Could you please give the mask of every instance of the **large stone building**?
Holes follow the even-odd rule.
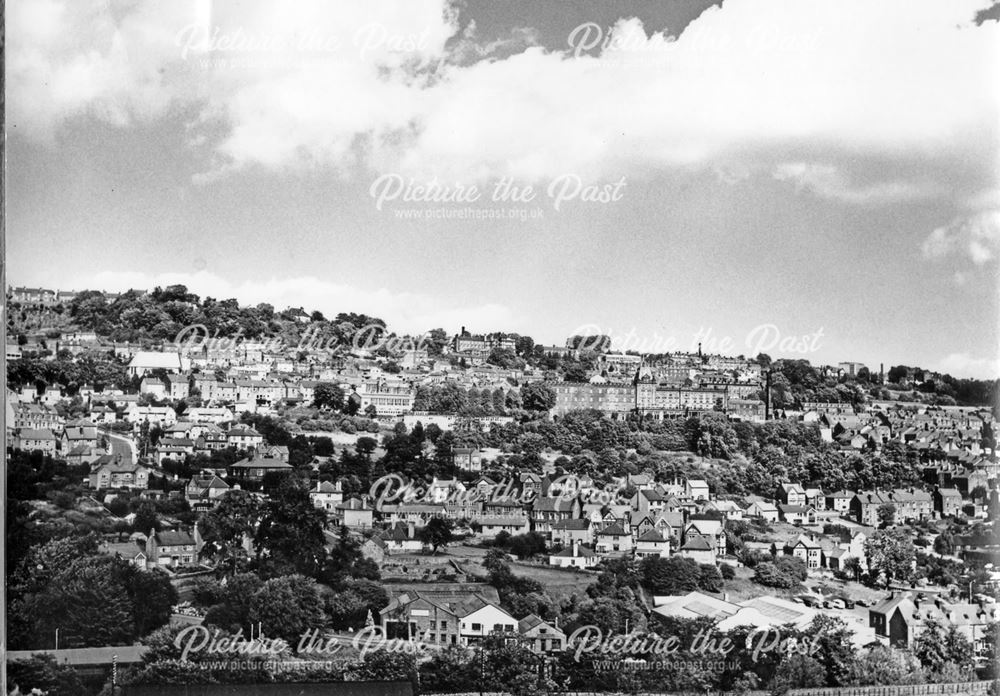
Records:
[[[639,369],[631,382],[612,382],[602,379],[595,379],[588,383],[560,382],[552,385],[557,399],[552,414],[558,417],[571,410],[586,409],[595,409],[617,418],[623,418],[632,412],[658,419],[689,416],[710,411],[727,411],[730,392],[725,386],[696,387],[692,386],[679,386],[658,381],[647,366]]]
[[[394,418],[412,411],[415,399],[415,393],[410,385],[401,381],[394,381],[380,380],[378,381],[364,382],[356,392],[360,400],[360,410],[363,414],[370,406],[374,406],[378,417],[383,418]]]

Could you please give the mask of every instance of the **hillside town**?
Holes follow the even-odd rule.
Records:
[[[544,346],[518,334],[430,331],[424,336],[396,336],[377,318],[346,314],[329,321],[318,312],[202,300],[178,286],[117,294],[10,287],[7,355],[8,529],[10,648],[28,654],[134,646],[131,661],[115,658],[136,683],[154,682],[165,668],[157,647],[191,625],[287,641],[294,662],[300,635],[313,630],[348,644],[363,631],[428,647],[422,656],[395,656],[392,669],[421,680],[427,693],[471,690],[484,679],[484,663],[516,665],[514,678],[591,688],[770,689],[798,669],[794,651],[690,674],[682,665],[650,670],[656,656],[639,654],[610,666],[586,652],[587,669],[579,668],[581,629],[628,635],[768,632],[827,636],[843,664],[797,686],[835,686],[991,679],[996,665],[999,575],[995,384],[964,381],[906,366],[810,365],[807,361],[685,352],[656,355],[614,351],[606,337],[571,336],[563,346]],[[353,664],[323,668],[340,680],[361,678],[373,657],[362,650]],[[102,579],[78,596],[68,574]],[[78,605],[94,601],[117,606],[100,617]],[[875,662],[895,666],[872,683]],[[218,678],[192,668],[188,678]]]

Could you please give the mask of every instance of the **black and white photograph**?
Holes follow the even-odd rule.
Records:
[[[1000,460],[1000,0],[5,0],[2,21],[2,265],[5,316],[1,682],[8,696],[1000,696]]]

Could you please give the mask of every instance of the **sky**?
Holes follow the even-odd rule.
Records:
[[[181,283],[203,296],[381,316],[397,331],[510,331],[558,345],[577,332],[611,334],[616,346],[658,352],[703,348],[726,353],[807,359],[814,363],[914,364],[960,376],[998,378],[1000,24],[989,0],[768,0],[609,2],[602,0],[364,0],[280,2],[14,0],[7,4],[7,260],[10,285],[115,290]]]

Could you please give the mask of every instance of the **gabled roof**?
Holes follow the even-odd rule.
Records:
[[[322,493],[341,493],[341,488],[334,484],[328,481],[322,481],[317,484],[317,489],[313,492]]]
[[[598,536],[630,536],[629,531],[627,533],[620,522],[615,522],[598,532]]]
[[[804,546],[809,549],[817,549],[822,547],[817,541],[804,534],[800,534],[795,540],[788,544],[788,548],[794,548],[800,545]]]
[[[170,353],[143,351],[138,351],[133,357],[129,364],[130,367],[153,369],[161,368],[164,369],[181,369],[181,362],[179,353]]]
[[[19,432],[19,438],[27,440],[55,440],[56,438],[50,429],[46,428],[38,429],[22,428]]]
[[[643,542],[649,542],[658,543],[666,541],[662,535],[656,529],[650,529],[638,537],[636,541]]]
[[[537,498],[533,502],[533,508],[535,512],[569,512],[572,508],[574,500],[560,497],[551,497],[545,496]]]
[[[705,551],[712,551],[714,548],[703,535],[693,535],[687,539],[680,550]]]
[[[550,556],[559,558],[572,557],[590,558],[595,557],[595,553],[583,545],[577,546],[577,552],[575,555],[572,548],[566,548],[556,553],[551,554]]]
[[[172,546],[195,545],[195,538],[189,532],[180,530],[168,530],[155,533],[154,537],[157,543],[162,546]]]
[[[236,462],[230,465],[230,468],[239,469],[292,469],[290,464],[280,459],[271,457],[262,457],[260,458],[247,458]]]
[[[589,519],[568,519],[554,522],[552,525],[552,530],[580,531],[584,531],[589,529],[591,523]]]

